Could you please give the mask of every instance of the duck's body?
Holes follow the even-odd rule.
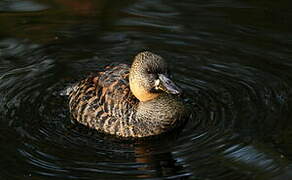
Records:
[[[106,67],[105,71],[98,73],[98,75],[89,77],[83,80],[74,86],[69,96],[69,103],[70,111],[74,119],[83,124],[92,128],[94,128],[102,132],[123,137],[144,137],[161,134],[174,128],[183,123],[186,114],[185,107],[178,97],[161,91],[153,92],[147,89],[145,84],[136,77],[142,74],[135,69],[135,65],[134,62],[131,68],[127,65],[123,64]],[[158,82],[151,82],[154,86]],[[141,67],[136,67],[140,71]],[[148,52],[143,52],[147,54]],[[149,82],[153,80],[148,80]]]

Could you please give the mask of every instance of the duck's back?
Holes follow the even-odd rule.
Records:
[[[71,113],[76,120],[85,125],[107,133],[126,137],[132,134],[126,130],[129,125],[129,121],[132,121],[138,101],[132,94],[130,90],[128,78],[129,74],[129,65],[121,64],[113,66],[107,66],[104,72],[100,72],[95,76],[91,76],[83,80],[74,86],[69,96],[69,104]]]

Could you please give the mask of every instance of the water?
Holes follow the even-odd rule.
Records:
[[[236,1],[232,0],[212,1],[170,1],[158,0],[104,1],[100,0],[54,1],[37,1],[5,0],[0,2],[0,168],[0,180],[23,179],[61,180],[78,179],[173,179],[210,180],[292,180],[292,146],[291,99],[292,77],[291,4],[289,0],[275,1]],[[102,135],[72,122],[69,115],[66,97],[60,95],[61,91],[72,82],[93,71],[101,70],[103,66],[112,62],[131,63],[133,55],[144,50],[150,50],[162,55],[170,64],[177,83],[184,89],[188,102],[192,105],[194,114],[180,133],[147,141],[126,141]]]

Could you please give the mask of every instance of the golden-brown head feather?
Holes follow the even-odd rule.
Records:
[[[143,52],[142,52],[135,56],[134,60],[130,69],[129,79],[130,87],[130,88],[132,92],[135,96],[136,98],[143,102],[151,100],[157,97],[161,94],[161,91],[157,91],[155,90],[156,82],[157,78],[158,80],[158,73],[167,73],[168,69],[166,63],[162,57],[153,53],[147,51]]]

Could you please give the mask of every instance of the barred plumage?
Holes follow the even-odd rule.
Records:
[[[147,69],[147,73],[151,69],[153,64],[164,67],[164,60],[159,56],[149,52],[144,52],[137,55],[131,69],[127,64],[121,64],[114,66],[107,66],[103,72],[99,72],[97,76],[91,76],[81,81],[73,87],[73,89],[69,95],[69,103],[70,111],[74,119],[87,126],[98,130],[102,132],[123,137],[143,137],[160,134],[176,127],[183,122],[183,118],[186,114],[185,107],[178,97],[171,95],[160,90],[156,90],[147,83],[153,83],[153,79],[144,76],[148,76],[141,70]],[[153,89],[146,89],[145,85],[133,84],[129,81],[130,69],[132,74],[138,74],[138,78],[133,80],[142,80],[138,82],[149,81],[143,83]],[[137,89],[142,92],[146,92],[148,94],[137,93]],[[134,96],[133,92],[139,95]],[[145,97],[149,98],[144,101]]]

